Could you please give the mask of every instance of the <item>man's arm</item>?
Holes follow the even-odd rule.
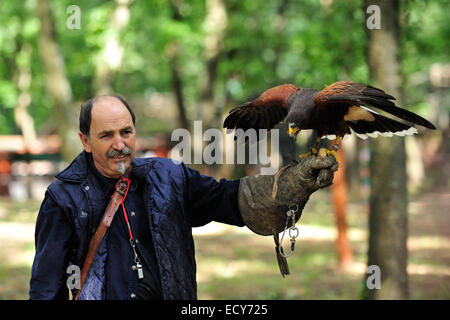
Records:
[[[41,207],[36,221],[35,238],[35,247],[36,251],[31,273],[30,288],[29,294],[31,299],[47,300],[54,299],[68,299],[68,290],[65,282],[66,276],[67,258],[66,260],[70,240],[72,233],[72,229],[63,211],[51,197],[47,193]]]
[[[222,179],[218,182],[213,177],[202,175],[197,171],[188,167],[184,163],[182,165],[186,178],[186,196],[185,198],[187,211],[190,221],[191,226],[196,227],[204,225],[212,221],[220,222],[233,225],[241,226],[245,225],[240,214],[238,204],[238,195],[240,180],[230,180]]]
[[[283,168],[277,175],[260,176],[262,175],[247,176],[239,180],[229,180],[223,179],[218,182],[213,178],[201,175],[196,171],[183,166],[187,177],[187,202],[192,226],[204,225],[212,220],[240,226],[247,225],[253,232],[263,235],[273,235],[282,231],[286,222],[286,212],[291,207],[298,211],[295,219],[298,219],[311,194],[317,190],[331,185],[333,177],[338,165],[334,156],[311,156],[297,164]]]

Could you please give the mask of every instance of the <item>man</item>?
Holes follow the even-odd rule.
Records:
[[[245,177],[239,180],[215,180],[170,159],[160,158],[135,159],[135,115],[125,100],[117,96],[104,96],[89,100],[82,107],[80,114],[80,137],[84,150],[68,167],[57,175],[57,179],[48,188],[37,219],[35,237],[36,251],[30,284],[30,299],[68,299],[67,283],[68,267],[73,265],[82,267],[90,241],[98,226],[118,180],[131,167],[130,184],[122,208],[120,207],[98,249],[80,294],[81,299],[196,299],[196,269],[191,228],[215,221],[238,226],[246,225],[256,233],[268,235],[280,232],[284,226],[288,206],[294,204],[302,210],[312,192],[331,183],[337,166],[334,157],[311,157],[300,164],[286,169],[277,179],[277,193],[275,199],[271,198],[275,178],[271,176],[259,176]]]

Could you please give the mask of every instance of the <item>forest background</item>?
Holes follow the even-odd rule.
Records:
[[[450,2],[443,0],[378,1],[304,0],[250,1],[226,0],[76,1],[26,0],[0,2],[0,187],[0,299],[26,299],[34,248],[34,224],[43,193],[57,171],[69,163],[81,150],[77,124],[80,104],[93,96],[114,93],[122,95],[136,111],[139,155],[167,155],[175,143],[170,138],[174,129],[181,128],[192,129],[194,120],[202,120],[203,130],[222,127],[223,119],[231,108],[278,84],[287,83],[320,89],[338,80],[350,80],[380,87],[396,97],[399,105],[419,114],[435,124],[437,131],[420,130],[417,136],[390,140],[386,138],[360,140],[346,136],[340,158],[340,174],[333,188],[319,191],[311,198],[300,221],[300,234],[295,254],[289,261],[293,275],[283,280],[278,272],[272,242],[248,231],[216,224],[194,230],[197,251],[199,298],[208,299],[391,299],[450,299],[450,163],[450,103],[450,42]],[[234,179],[257,172],[258,165],[192,165],[204,174]],[[281,160],[285,164],[307,149],[313,136],[303,131],[296,144],[283,134],[287,128],[280,126]],[[367,289],[367,265],[381,266],[381,289]]]

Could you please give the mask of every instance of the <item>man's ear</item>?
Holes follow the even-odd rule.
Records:
[[[86,152],[90,153],[91,152],[91,148],[89,143],[89,139],[86,135],[81,132],[79,132],[79,136],[84,148]]]

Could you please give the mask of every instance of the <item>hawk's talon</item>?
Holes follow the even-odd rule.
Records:
[[[323,159],[324,158],[327,156],[331,155],[335,157],[336,161],[337,159],[337,151],[335,150],[329,150],[325,148],[321,148],[318,153],[317,156]]]
[[[337,153],[337,151],[335,150],[327,150],[327,154],[330,155],[330,154],[334,156],[336,160],[338,158]]]
[[[299,158],[305,158],[310,156],[313,154],[310,152],[307,153],[299,155]]]
[[[299,155],[299,158],[304,158],[308,157],[312,155],[317,155],[317,151],[316,147],[312,147],[314,148],[311,148],[311,151],[307,153]]]

